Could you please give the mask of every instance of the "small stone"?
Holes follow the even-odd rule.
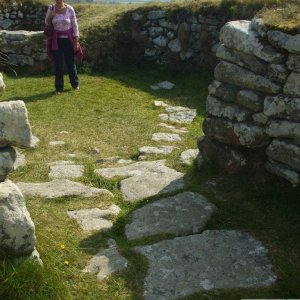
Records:
[[[166,107],[169,105],[165,103],[166,102],[155,100],[154,102],[154,106],[157,107]]]
[[[69,158],[76,158],[77,157],[76,154],[70,153],[69,152],[66,156]]]
[[[83,165],[65,164],[55,164],[57,165],[52,165],[50,166],[50,170],[49,177],[52,179],[56,179],[65,178],[74,179],[79,178],[83,176],[84,169]]]
[[[145,146],[140,148],[139,149],[139,155],[145,156],[154,154],[156,155],[163,154],[167,154],[171,153],[174,149],[174,147],[170,146],[165,146],[155,147],[149,146]]]
[[[99,154],[100,152],[99,148],[95,147],[90,150],[91,154]]]
[[[22,167],[26,165],[26,160],[25,155],[19,152],[15,152],[17,153],[17,156],[14,167],[15,167],[16,170],[17,168]]]
[[[7,175],[15,170],[15,165],[17,157],[17,156],[16,152],[13,147],[7,147],[3,148],[0,148],[0,182],[5,180],[5,179]]]
[[[164,82],[160,82],[150,86],[153,90],[157,90],[162,89],[170,90],[176,85],[168,81],[162,81]]]
[[[178,128],[172,125],[167,124],[163,123],[160,123],[159,125],[165,128],[167,128],[176,133],[186,133],[189,131],[184,127],[182,127]]]
[[[180,162],[185,165],[192,165],[194,160],[195,160],[199,153],[199,150],[197,149],[188,149],[181,153],[180,158]]]
[[[60,134],[66,135],[70,133],[67,131],[62,131],[61,130]]]
[[[108,157],[100,159],[95,161],[95,163],[115,163],[120,160],[120,157],[118,156],[111,156],[113,157]]]
[[[178,134],[164,133],[154,133],[152,136],[152,140],[157,141],[163,141],[172,142],[181,141],[181,139],[179,135]]]
[[[134,162],[133,160],[129,159],[125,160],[127,159],[119,159],[117,162],[117,164],[121,164],[126,165],[130,164]]]
[[[65,142],[63,141],[53,141],[49,142],[49,145],[52,146],[61,146],[65,145]]]

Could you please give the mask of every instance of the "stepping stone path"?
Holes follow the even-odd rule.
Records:
[[[172,142],[181,141],[181,139],[179,135],[178,134],[166,133],[154,133],[152,136],[152,140],[157,141],[163,141]]]
[[[107,219],[108,217],[112,216],[116,216],[120,213],[121,209],[116,205],[112,204],[108,209],[104,209],[96,208],[76,210],[72,211],[68,211],[67,213],[69,217],[75,219],[83,230],[87,231],[94,230],[106,230],[110,229],[113,225],[112,221]]]
[[[197,193],[189,192],[185,192],[174,196],[162,199],[146,205],[134,211],[132,215],[132,223],[126,225],[125,231],[126,235],[129,240],[145,237],[153,235],[169,233],[177,236],[194,234],[202,231],[210,217],[217,207],[210,203],[204,197]]]
[[[154,155],[167,154],[171,153],[174,149],[174,147],[172,146],[163,146],[155,147],[149,146],[145,146],[140,148],[139,149],[139,160],[144,160],[148,158],[149,156]]]
[[[185,124],[192,123],[197,114],[195,109],[191,109],[186,107],[176,106],[168,106],[165,108],[166,114],[160,114],[159,116],[161,120],[165,121],[169,121],[174,123]]]
[[[208,230],[200,234],[176,238],[171,240],[167,240],[151,245],[142,246],[133,248],[138,252],[146,256],[149,264],[148,273],[145,279],[144,286],[144,299],[149,300],[171,300],[186,296],[198,292],[204,292],[213,289],[248,288],[256,288],[269,286],[276,281],[276,275],[272,272],[270,264],[266,256],[266,250],[260,242],[252,238],[249,234],[238,231],[230,230]]]
[[[177,128],[175,126],[166,124],[164,123],[160,123],[159,125],[161,126],[169,129],[176,133],[187,133],[188,131],[185,127]]]
[[[168,81],[164,81],[162,82],[161,82],[154,84],[150,86],[152,88],[150,89],[156,90],[163,89],[170,90],[176,85]]]
[[[169,105],[165,103],[166,102],[155,100],[154,102],[154,106],[157,107],[166,107]]]
[[[86,186],[80,183],[75,182],[65,179],[57,179],[50,182],[38,183],[26,183],[18,182],[17,185],[23,194],[29,196],[38,196],[49,199],[66,196],[92,197],[101,195],[109,197],[113,197],[113,194],[109,191],[105,189],[100,189]]]
[[[50,169],[49,178],[54,179],[67,178],[72,179],[76,179],[82,177],[84,172],[84,167],[81,165],[70,164],[69,162],[65,163],[64,161],[60,162],[55,162],[52,166],[51,164]]]
[[[98,273],[96,278],[100,281],[102,280],[111,274],[115,272],[120,271],[126,268],[128,264],[127,260],[118,253],[116,242],[112,239],[108,239],[109,249],[101,249],[89,262],[83,271],[83,272]]]
[[[96,169],[95,171],[97,174],[109,179],[118,176],[132,176],[121,181],[120,185],[120,189],[124,197],[124,201],[134,202],[144,198],[150,197],[159,194],[171,192],[179,190],[184,187],[183,174],[165,166],[165,160],[156,160],[158,161],[140,162],[134,163],[126,166],[114,168],[110,168]]]
[[[187,165],[192,165],[194,160],[196,159],[199,153],[199,149],[189,149],[181,153],[180,160],[182,164]]]

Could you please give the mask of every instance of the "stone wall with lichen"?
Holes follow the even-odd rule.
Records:
[[[206,160],[212,159],[216,161],[230,173],[236,173],[248,165],[250,154],[257,153],[264,165],[266,170],[288,180],[294,185],[298,185],[300,180],[300,35],[292,35],[282,32],[268,29],[260,18],[249,21],[235,21],[229,22],[220,30],[220,39],[221,43],[216,52],[217,57],[221,60],[214,70],[215,79],[209,87],[209,93],[206,103],[207,116],[203,125],[204,137],[200,138],[198,143],[202,157]]]

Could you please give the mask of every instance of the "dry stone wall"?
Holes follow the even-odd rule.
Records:
[[[221,61],[214,70],[215,79],[209,87],[209,93],[206,103],[206,108],[208,115],[203,124],[203,129],[205,136],[199,139],[199,148],[205,160],[211,159],[215,160],[230,173],[236,173],[248,164],[249,153],[258,153],[266,169],[270,172],[286,179],[294,185],[298,185],[300,180],[300,35],[292,35],[274,30],[269,30],[259,18],[251,21],[235,21],[229,22],[220,30],[220,38],[221,44],[216,51],[216,55]]]

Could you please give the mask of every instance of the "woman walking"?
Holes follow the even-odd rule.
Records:
[[[65,61],[67,68],[71,85],[74,91],[79,91],[79,81],[75,64],[74,55],[76,55],[81,61],[82,57],[82,51],[79,42],[79,34],[77,20],[75,12],[72,6],[68,5],[62,0],[55,0],[55,4],[50,6],[48,8],[45,20],[46,25],[53,24],[53,30],[52,34],[48,39],[48,56],[54,62],[55,84],[55,90],[56,94],[60,94],[64,89],[63,66]]]

